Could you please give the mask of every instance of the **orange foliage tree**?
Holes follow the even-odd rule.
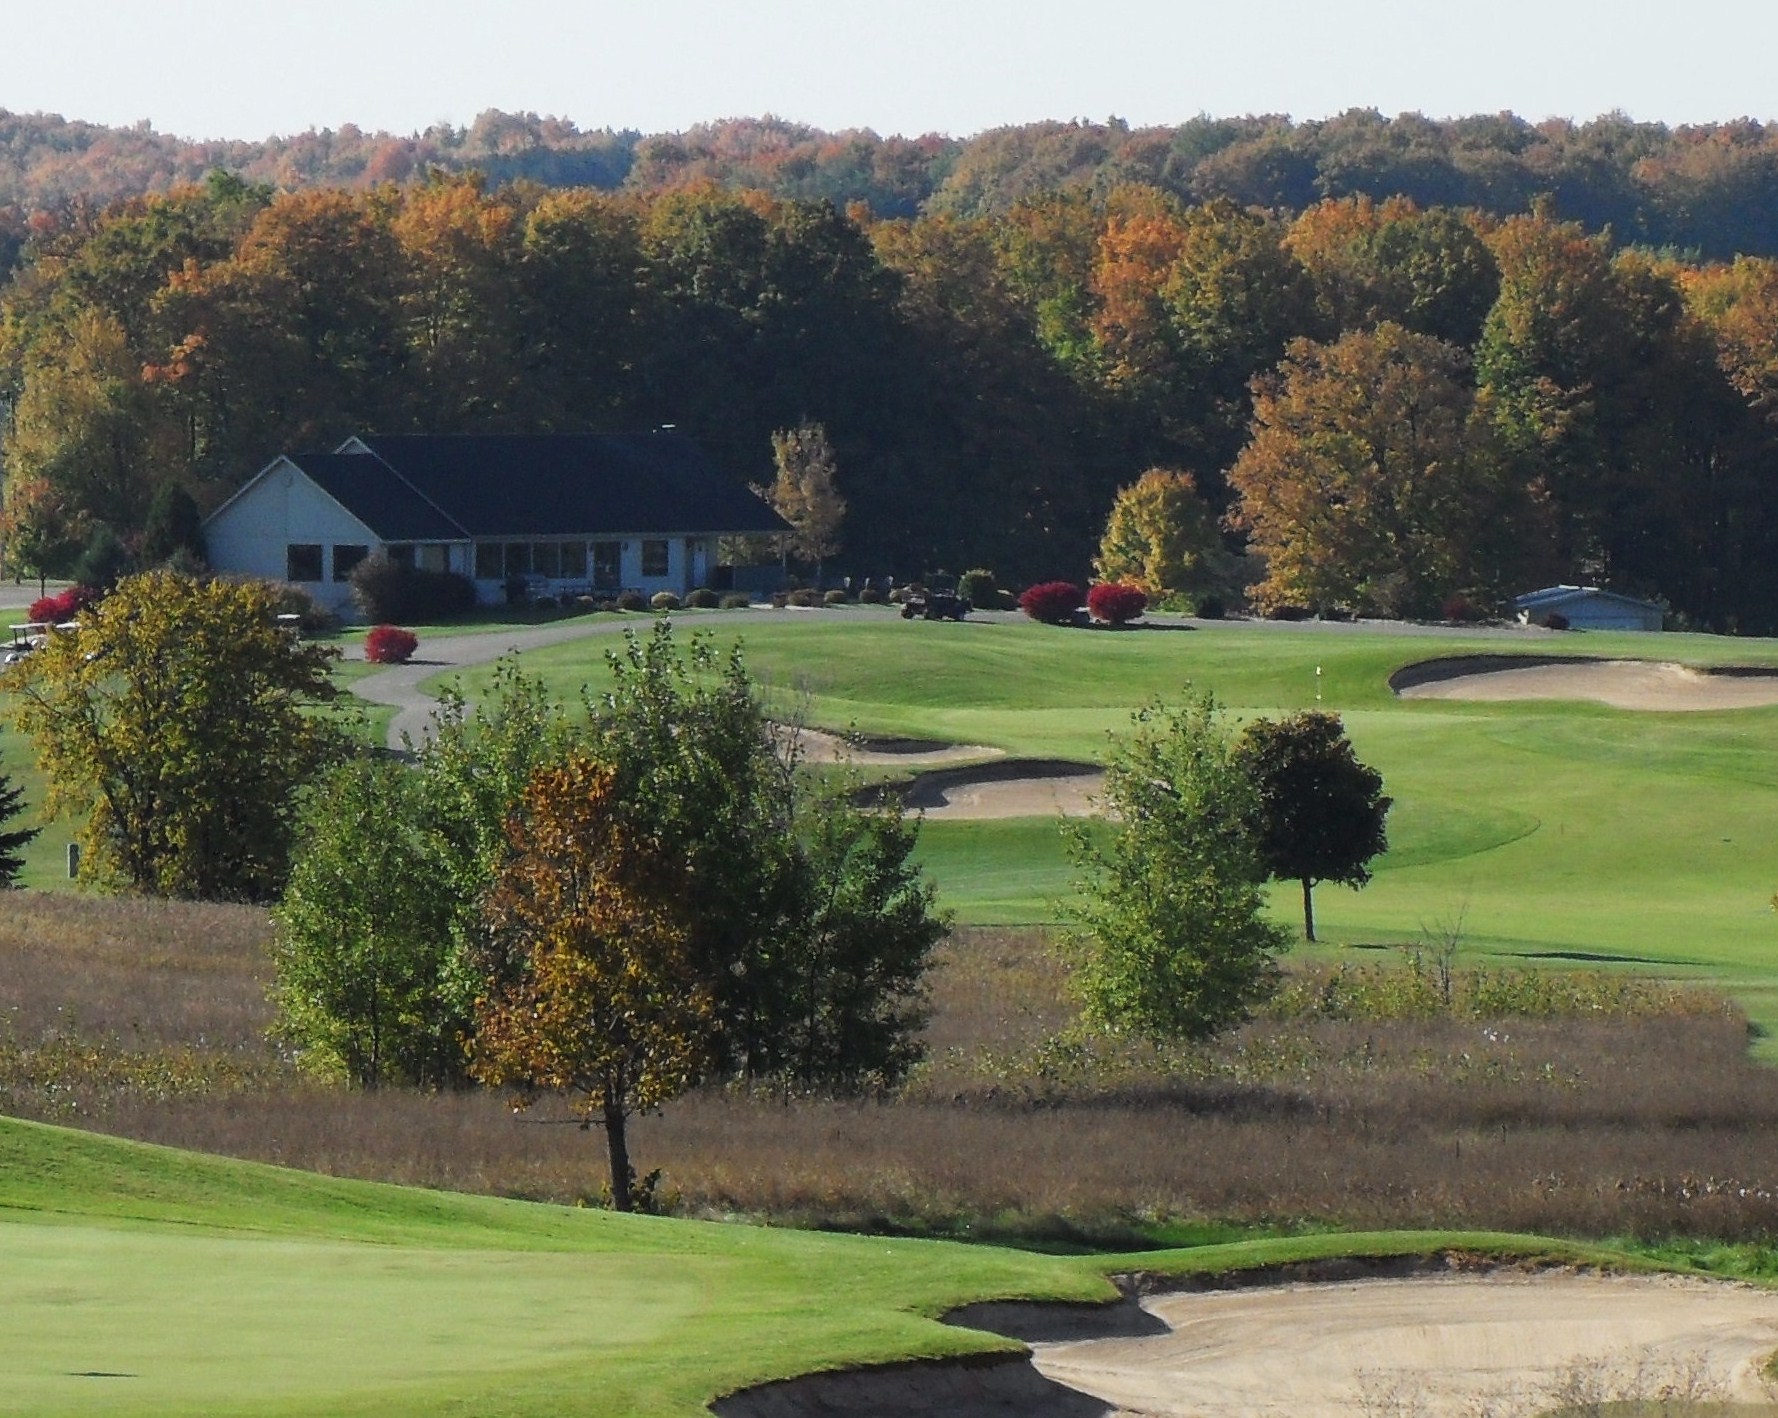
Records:
[[[581,754],[533,774],[509,831],[512,855],[496,880],[486,908],[486,921],[514,965],[510,980],[491,982],[489,994],[479,1000],[471,1069],[484,1083],[517,1085],[521,1107],[545,1092],[561,1094],[585,1122],[605,1128],[613,1206],[631,1211],[636,1195],[625,1130],[629,1116],[657,1108],[689,1087],[704,1059],[714,1020],[713,1004],[690,965],[685,935],[671,907],[683,894],[682,873],[649,841],[630,830],[620,815],[612,770]]]

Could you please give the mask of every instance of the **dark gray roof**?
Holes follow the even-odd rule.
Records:
[[[381,459],[361,455],[311,454],[295,455],[288,460],[375,533],[383,541],[451,541],[464,539],[469,533],[422,496]]]
[[[328,491],[385,540],[487,538],[561,535],[771,533],[787,526],[764,501],[718,469],[689,437],[670,432],[628,435],[368,435],[358,440],[372,452],[331,455],[327,461]],[[393,489],[391,479],[408,490],[405,498]],[[366,465],[363,476],[354,476],[352,465]],[[310,458],[294,459],[307,473]],[[408,530],[424,526],[453,530]]]

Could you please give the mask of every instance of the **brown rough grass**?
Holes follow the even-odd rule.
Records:
[[[684,1214],[748,1214],[816,1224],[1117,1237],[1171,1221],[1493,1227],[1599,1235],[1778,1238],[1778,1074],[1747,1059],[1745,1019],[1717,996],[1606,977],[1459,979],[1449,1006],[1423,976],[1394,971],[1296,976],[1277,1010],[1210,1047],[1165,1054],[1079,1035],[1061,969],[1036,931],[960,931],[941,953],[934,979],[929,1065],[899,1094],[866,1100],[784,1099],[705,1089],[636,1124],[632,1147],[641,1167],[664,1167],[663,1197]],[[542,1113],[517,1118],[495,1094],[353,1093],[304,1077],[268,1036],[266,917],[257,910],[15,893],[0,899],[0,1111],[336,1174],[565,1201],[597,1198],[603,1150],[596,1135]],[[1478,1018],[1475,998],[1511,1001],[1530,1014]]]

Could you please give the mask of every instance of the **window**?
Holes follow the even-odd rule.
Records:
[[[537,575],[552,579],[559,575],[559,543],[537,543],[532,546],[531,552],[533,572]]]
[[[394,564],[412,570],[415,564],[415,548],[412,544],[390,546],[387,550],[389,558]]]
[[[334,582],[348,582],[352,570],[369,555],[369,548],[364,545],[335,544],[332,549],[332,578]]]
[[[669,543],[665,540],[644,540],[641,544],[641,576],[645,578],[660,578],[669,575],[670,566]]]
[[[487,581],[497,581],[502,579],[504,575],[503,548],[501,543],[477,543],[475,553],[475,579]]]
[[[523,543],[509,543],[505,545],[504,563],[505,569],[504,573],[507,578],[521,577],[530,574],[530,545]]]
[[[449,547],[442,544],[429,544],[417,547],[418,564],[419,568],[431,572],[444,572],[450,570],[449,557]]]
[[[288,544],[287,549],[287,563],[286,580],[293,582],[320,582],[323,578],[323,547],[319,544]]]
[[[596,589],[611,590],[620,589],[622,581],[622,544],[617,542],[598,542],[593,544],[593,584]]]
[[[585,581],[587,574],[587,550],[585,542],[568,542],[560,545],[560,575],[565,579],[576,581]]]

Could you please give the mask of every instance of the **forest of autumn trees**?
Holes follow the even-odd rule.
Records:
[[[1778,322],[1778,188],[1778,135],[1751,124],[1675,132],[1612,118],[1580,126],[1350,114],[1320,125],[1208,118],[1167,131],[1063,123],[997,131],[966,142],[824,135],[767,119],[662,139],[603,138],[496,114],[435,141],[488,154],[487,177],[428,160],[270,187],[245,152],[239,171],[104,205],[68,198],[14,220],[17,260],[0,297],[6,535],[44,558],[65,555],[103,523],[131,541],[157,491],[176,484],[210,507],[280,451],[329,446],[353,431],[628,430],[670,422],[697,437],[740,483],[771,482],[773,432],[809,423],[826,428],[846,513],[829,571],[906,577],[987,565],[1009,583],[1085,574],[1116,491],[1153,467],[1188,472],[1231,541],[1264,554],[1260,605],[1428,615],[1454,594],[1485,602],[1559,576],[1662,597],[1697,624],[1749,631],[1778,629],[1777,518],[1767,484],[1778,465]],[[597,150],[625,161],[564,188],[542,155]],[[30,121],[0,114],[0,149],[17,152]]]

